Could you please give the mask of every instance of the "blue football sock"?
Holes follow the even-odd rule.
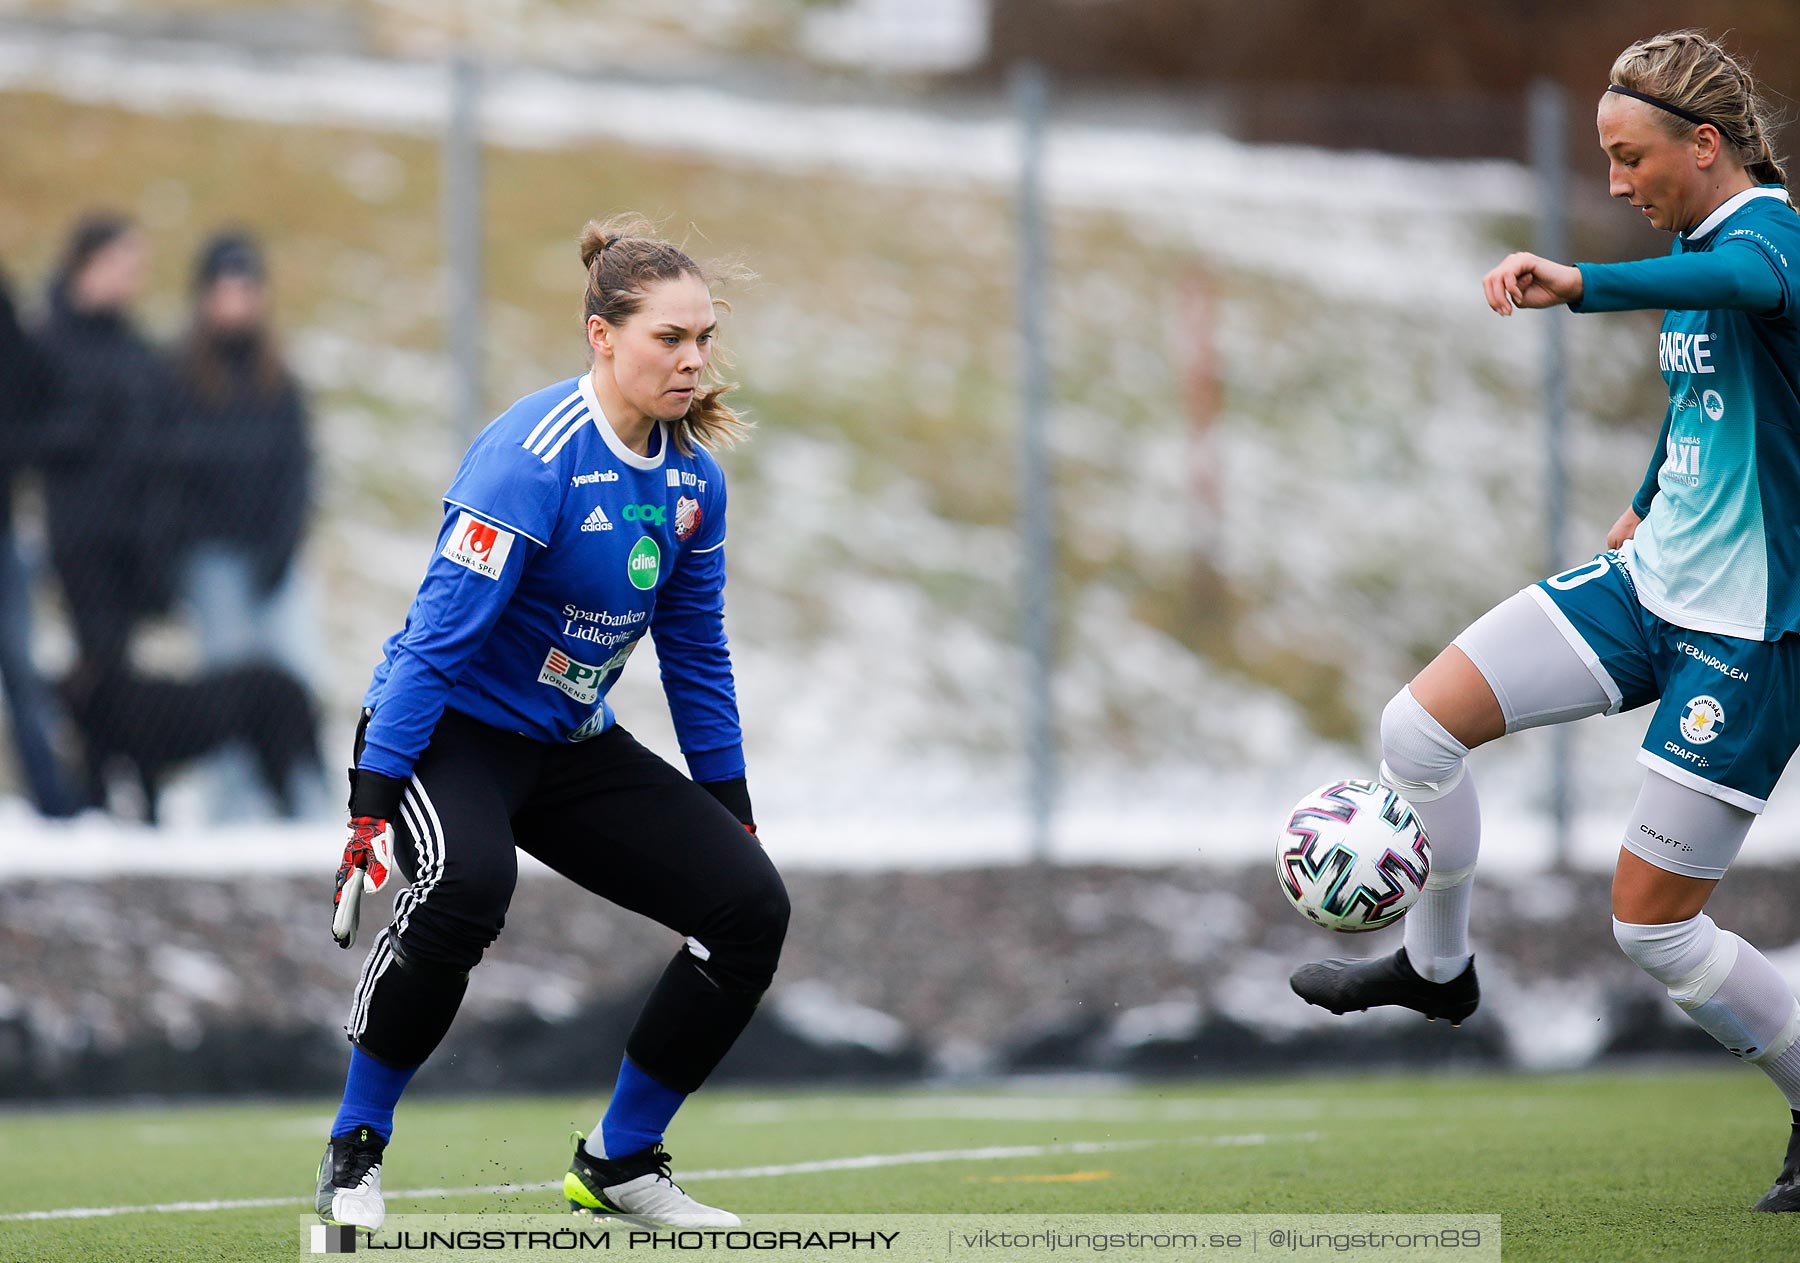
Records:
[[[402,1068],[389,1065],[353,1047],[342,1103],[330,1131],[332,1137],[344,1136],[364,1125],[386,1140],[391,1139],[395,1107],[418,1066]]]
[[[661,1142],[668,1126],[687,1094],[667,1087],[649,1076],[625,1057],[621,1064],[613,1096],[598,1128],[604,1152],[595,1156],[618,1158],[639,1152]]]

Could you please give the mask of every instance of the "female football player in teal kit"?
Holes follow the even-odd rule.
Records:
[[[729,445],[747,428],[709,383],[717,310],[705,275],[686,254],[633,222],[589,223],[581,242],[590,369],[518,400],[475,440],[444,497],[443,524],[404,627],[387,641],[366,697],[352,777],[350,836],[340,865],[334,934],[349,948],[362,891],[378,889],[397,866],[409,882],[364,964],[346,1029],[353,1045],[345,1091],[318,1174],[316,1209],[324,1221],[370,1231],[383,1223],[381,1172],[401,1091],[448,1031],[474,968],[504,926],[521,849],[597,895],[661,923],[685,937],[629,1034],[610,1104],[591,1135],[578,1139],[562,1189],[572,1209],[682,1226],[735,1226],[736,1216],[698,1202],[672,1181],[662,1135],[682,1101],[702,1084],[744,1028],[776,969],[790,911],[783,883],[755,837],[723,611],[726,483],[708,448]],[[691,780],[639,744],[616,721],[606,695],[645,632],[655,636],[665,692]]]
[[[1710,1036],[1772,1078],[1794,1113],[1784,1167],[1756,1210],[1800,1211],[1800,1002],[1776,968],[1750,944],[1718,926],[1702,911],[1800,740],[1800,229],[1749,73],[1716,42],[1689,30],[1635,43],[1617,58],[1596,115],[1611,191],[1676,239],[1668,256],[1624,264],[1571,266],[1519,252],[1485,276],[1485,298],[1496,313],[1566,304],[1577,312],[1665,309],[1657,353],[1670,401],[1642,487],[1595,559],[1523,590],[1475,622],[1388,704],[1381,721],[1382,781],[1413,802],[1433,844],[1435,866],[1396,955],[1369,961],[1330,960],[1298,969],[1291,985],[1307,1001],[1338,1013],[1392,1004],[1461,1022],[1480,998],[1466,926],[1480,831],[1476,790],[1463,761],[1471,749],[1513,731],[1658,703],[1638,760],[1648,769],[1619,854],[1611,896],[1616,941]]]

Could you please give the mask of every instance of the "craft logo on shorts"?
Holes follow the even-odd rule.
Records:
[[[1708,389],[1704,393],[1701,400],[1702,406],[1708,418],[1715,421],[1719,420],[1724,416],[1725,408],[1722,397],[1717,390]]]
[[[1689,700],[1680,723],[1681,734],[1688,743],[1695,745],[1706,744],[1717,737],[1726,720],[1724,708],[1718,700],[1709,695],[1700,695]]]
[[[591,705],[598,699],[598,685],[605,669],[573,660],[560,650],[552,647],[538,676],[538,683],[551,685],[575,701]]]
[[[484,577],[495,580],[500,578],[515,538],[512,533],[484,522],[465,511],[460,514],[441,555],[452,562]]]
[[[702,512],[698,500],[687,496],[682,496],[677,500],[675,534],[678,541],[684,542],[693,536],[702,519]]]
[[[629,580],[636,589],[647,591],[653,589],[657,584],[660,568],[660,550],[653,538],[646,536],[640,538],[629,553],[627,565]]]

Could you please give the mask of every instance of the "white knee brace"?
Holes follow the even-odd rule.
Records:
[[[1455,792],[1467,777],[1466,756],[1470,752],[1429,713],[1406,686],[1385,706],[1381,722],[1381,781],[1417,807],[1438,802]],[[1478,845],[1478,824],[1471,798],[1468,812],[1453,811],[1449,819],[1472,833],[1477,842],[1465,848],[1467,862],[1454,867],[1438,862],[1453,849],[1446,845],[1441,856],[1435,856],[1426,889],[1454,887],[1465,883],[1473,872],[1474,847]]]
[[[1419,703],[1407,686],[1393,697],[1383,711],[1380,731],[1382,755],[1381,778],[1415,805],[1440,799],[1454,790],[1466,774],[1465,759],[1470,750],[1458,741]]]

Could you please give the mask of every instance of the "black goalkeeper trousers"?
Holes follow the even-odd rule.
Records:
[[[392,923],[377,937],[360,976],[346,1033],[357,1046],[383,1062],[402,1067],[422,1064],[445,1035],[460,1004],[471,970],[500,933],[517,878],[517,847],[595,894],[687,937],[657,982],[627,1042],[627,1054],[646,1074],[679,1092],[697,1089],[744,1029],[774,974],[788,923],[789,903],[782,880],[760,844],[716,799],[616,726],[592,740],[567,745],[540,743],[447,711],[417,763],[395,824],[395,860],[409,886],[396,897]]]

